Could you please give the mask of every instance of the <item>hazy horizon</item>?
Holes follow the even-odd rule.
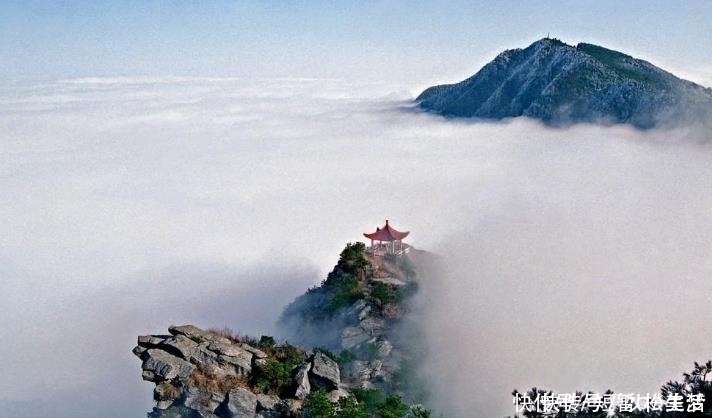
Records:
[[[11,0],[0,3],[0,56],[0,79],[6,82],[91,77],[141,76],[156,77],[287,77],[332,78],[363,82],[407,83],[411,88],[422,89],[432,84],[459,81],[471,75],[505,49],[522,48],[548,35],[572,44],[587,42],[611,48],[646,60],[681,77],[712,87],[712,38],[708,36],[712,14],[712,4],[703,0],[672,2],[666,0],[621,2],[611,0],[582,2],[563,0],[540,3],[468,1],[426,1],[415,3],[403,1],[348,1],[337,4],[324,1],[269,2],[220,0],[206,3],[159,1],[152,2],[104,0],[98,1],[26,1]]]

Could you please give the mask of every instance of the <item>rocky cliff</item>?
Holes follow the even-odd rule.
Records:
[[[149,416],[160,417],[269,417],[291,416],[301,408],[302,402],[311,391],[321,389],[327,391],[331,399],[336,400],[346,395],[341,389],[340,372],[338,364],[321,352],[307,352],[291,345],[275,345],[269,338],[250,343],[224,332],[203,330],[191,325],[169,327],[170,335],[158,335],[140,336],[133,352],[142,360],[142,379],[155,383],[154,396],[156,407]],[[281,372],[286,367],[295,371],[293,378]]]
[[[280,320],[284,336],[291,344],[278,342],[271,336],[256,338],[232,335],[229,331],[203,330],[191,325],[171,326],[168,334],[140,336],[133,351],[142,361],[142,378],[155,384],[154,395],[156,406],[149,417],[238,417],[261,418],[322,416],[312,411],[316,408],[334,407],[332,416],[348,417],[360,411],[362,417],[384,415],[383,408],[394,409],[394,417],[427,412],[419,406],[408,407],[405,402],[421,401],[423,395],[418,386],[411,365],[418,359],[416,327],[408,314],[412,309],[412,297],[417,290],[416,269],[411,258],[426,257],[425,253],[412,250],[412,257],[373,257],[365,253],[363,243],[347,245],[334,269],[320,286],[310,289],[286,308]]]
[[[505,51],[471,77],[459,83],[429,87],[415,99],[421,108],[448,117],[495,119],[524,116],[540,120],[551,125],[564,125],[581,122],[598,123],[627,123],[640,128],[697,123],[708,123],[712,118],[712,90],[679,78],[647,62],[622,53],[591,44],[581,43],[573,47],[555,39],[544,38],[525,48]]]
[[[389,393],[393,393],[410,400],[419,401],[422,396],[421,390],[415,382],[411,365],[419,359],[419,331],[412,301],[418,287],[416,274],[417,264],[428,258],[428,253],[412,250],[409,256],[399,257],[373,257],[366,255],[361,258],[362,248],[346,247],[338,263],[321,286],[309,290],[286,308],[280,321],[284,333],[289,340],[310,346],[318,346],[336,354],[341,367],[343,386],[348,389],[359,388],[372,388]]]

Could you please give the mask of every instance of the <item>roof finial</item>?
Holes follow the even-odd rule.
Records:
[[[387,226],[389,224],[389,220],[387,218],[386,223]]]

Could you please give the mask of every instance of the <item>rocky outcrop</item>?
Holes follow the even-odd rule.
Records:
[[[339,365],[334,361],[321,352],[317,352],[313,357],[311,364],[310,378],[309,381],[311,386],[315,388],[330,391],[339,389],[341,379],[340,378],[340,374]]]
[[[403,335],[413,335],[403,330],[411,325],[403,320],[409,308],[409,298],[418,287],[414,279],[414,267],[408,257],[385,258],[364,254],[368,266],[360,271],[350,266],[365,264],[358,260],[347,260],[342,252],[342,258],[321,287],[313,289],[301,296],[285,309],[281,319],[285,335],[291,341],[313,346],[319,346],[340,354],[338,378],[345,389],[370,388],[411,398],[401,382],[394,381],[404,360],[413,358],[412,346],[417,346],[413,340],[403,341]],[[335,309],[333,305],[346,297],[353,300]],[[422,257],[422,251],[411,249],[411,256]],[[311,380],[311,386],[322,387],[324,383]],[[314,376],[321,375],[316,361],[317,370],[311,371]]]
[[[296,366],[292,372],[293,380],[287,394],[263,393],[264,388],[259,388],[252,379],[269,361],[278,362],[275,356],[251,344],[211,331],[206,331],[191,325],[169,327],[170,335],[154,335],[140,336],[133,351],[142,361],[142,379],[155,383],[154,396],[156,407],[150,417],[179,417],[196,416],[208,418],[274,418],[290,416],[301,407],[301,403],[313,390],[322,389],[330,393],[330,397],[336,399],[346,395],[341,389],[340,369],[336,362],[321,352],[310,354],[302,350],[302,363]]]
[[[309,290],[285,310],[282,320],[290,323],[282,336],[305,347],[320,347],[313,349],[306,349],[287,344],[278,345],[272,337],[263,337],[259,341],[244,337],[236,337],[227,332],[204,330],[192,325],[170,326],[168,334],[140,336],[132,352],[142,360],[142,378],[155,384],[154,395],[156,406],[148,418],[226,417],[275,418],[296,416],[314,391],[324,391],[331,402],[336,402],[357,388],[373,388],[388,395],[395,394],[412,401],[405,380],[413,380],[401,373],[404,360],[412,361],[414,341],[406,331],[404,316],[408,309],[408,300],[417,287],[413,279],[414,269],[407,258],[388,259],[384,257],[376,258],[365,253],[363,244],[348,244],[337,265],[322,286]],[[419,254],[413,248],[410,254]]]
[[[257,410],[258,401],[257,400],[257,395],[250,391],[244,388],[235,388],[237,389],[230,390],[227,396],[226,405],[230,417],[239,418],[253,418]]]
[[[299,368],[297,373],[295,377],[295,381],[297,386],[295,393],[295,397],[301,400],[305,399],[311,391],[311,386],[308,374],[312,367],[311,363],[305,363]]]

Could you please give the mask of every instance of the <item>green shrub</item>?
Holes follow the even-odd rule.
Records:
[[[341,276],[337,281],[335,278],[330,287],[333,289],[331,298],[327,306],[327,311],[334,312],[349,305],[365,296],[357,278],[350,274],[346,274]]]
[[[257,345],[260,349],[261,348],[271,349],[275,347],[276,343],[275,339],[271,336],[262,335]]]
[[[391,395],[386,398],[385,402],[382,403],[378,409],[380,413],[381,418],[403,418],[409,409],[399,396]]]
[[[355,243],[348,243],[340,255],[339,260],[333,270],[327,275],[327,279],[323,283],[325,286],[330,286],[334,280],[338,280],[341,275],[346,274],[358,276],[363,270],[371,264],[365,256],[365,244],[358,242]]]
[[[395,291],[389,286],[383,283],[378,283],[371,289],[371,296],[381,305],[393,304],[397,299]]]
[[[404,418],[432,418],[432,411],[428,410],[421,405],[412,405],[407,413]]]
[[[352,391],[353,395],[356,399],[362,406],[365,412],[372,414],[376,412],[381,404],[384,402],[384,395],[380,391],[373,389],[357,388]]]
[[[292,371],[304,362],[305,354],[298,348],[289,344],[274,346],[269,350],[271,357],[266,359],[264,364],[255,367],[251,376],[251,384],[263,393],[270,394],[283,395],[291,392],[293,388]]]
[[[326,392],[322,389],[312,392],[307,396],[303,407],[299,415],[300,418],[335,418],[336,414],[336,406],[329,400]]]
[[[391,395],[386,398],[382,392],[373,389],[356,388],[347,397],[340,399],[337,403],[329,401],[327,393],[323,390],[316,391],[307,396],[303,407],[298,416],[302,418],[369,418],[373,417],[382,418],[431,418],[431,412],[420,405],[409,406],[405,404],[399,396]]]
[[[346,364],[357,359],[357,357],[355,354],[348,350],[344,349],[339,354],[336,361],[341,365]]]
[[[340,399],[338,409],[336,413],[336,418],[369,418],[369,414],[366,413],[363,407],[352,394],[347,397]]]
[[[361,242],[354,243],[348,243],[340,255],[340,257],[337,266],[350,273],[354,273],[365,268],[370,264],[365,255],[365,244]]]
[[[268,358],[264,364],[258,367],[253,375],[255,386],[261,391],[265,393],[280,393],[287,387],[291,385],[291,369],[284,363],[272,358]]]

